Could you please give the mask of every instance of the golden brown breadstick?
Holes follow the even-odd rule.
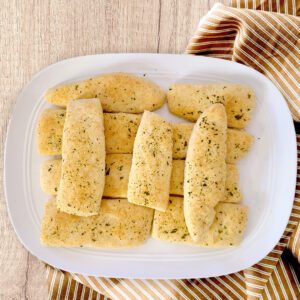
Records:
[[[71,215],[57,210],[55,198],[46,203],[41,229],[41,241],[43,245],[55,247],[79,247],[108,248],[127,248],[139,245],[146,241],[149,236],[153,217],[153,210],[148,208],[131,204],[125,199],[118,199],[102,200],[100,209],[98,215],[87,217],[83,217]]]
[[[89,216],[98,214],[104,187],[105,173],[105,141],[104,134],[103,117],[101,105],[99,99],[81,99],[72,101],[68,104],[63,134],[62,153],[62,170],[59,190],[57,196],[57,207],[62,211],[81,216]]]
[[[172,168],[172,150],[173,146],[172,129],[171,125],[156,114],[151,112],[145,111],[142,118],[134,144],[132,164],[129,177],[128,190],[128,201],[132,203],[145,206],[164,211],[168,203],[170,184],[170,180]]]
[[[225,105],[228,121],[228,127],[231,127],[240,129],[245,128],[251,118],[256,103],[254,91],[249,87],[244,85],[224,83],[204,84],[184,84],[176,83],[171,86],[167,94],[168,107],[171,112],[176,115],[195,122],[201,114],[203,112],[212,104],[221,103]]]
[[[214,104],[204,111],[194,126],[189,142],[185,166],[184,179],[184,213],[187,226],[192,239],[196,242],[200,240],[202,236],[209,228],[213,222],[215,215],[214,207],[224,199],[225,192],[226,170],[226,157],[227,119],[225,109],[222,104]]]
[[[141,113],[145,110],[156,110],[164,104],[166,96],[163,90],[152,81],[131,74],[123,73],[113,73],[109,74],[105,74],[90,78],[86,80],[69,84],[63,84],[47,91],[45,97],[47,101],[53,104],[64,107],[73,99],[83,99],[98,98],[101,102],[104,111],[109,112]]]

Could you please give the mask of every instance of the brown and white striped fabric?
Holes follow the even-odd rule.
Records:
[[[200,22],[199,27],[196,33],[190,41],[187,50],[189,54],[203,55],[231,60],[247,65],[257,70],[267,76],[280,90],[287,101],[295,121],[300,121],[300,38],[300,19],[295,15],[300,14],[300,0],[283,0],[249,1],[238,0],[232,2],[232,7],[227,7],[221,4],[216,4],[211,10]],[[255,5],[258,5],[255,10]]]
[[[148,299],[172,300],[179,299],[248,299],[300,299],[300,286],[299,282],[300,274],[300,133],[297,137],[298,153],[298,169],[296,193],[292,213],[284,234],[274,249],[260,262],[248,269],[230,275],[204,279],[164,280],[137,280],[89,277],[77,274],[72,274],[47,266],[47,275],[49,283],[49,299]],[[299,47],[300,21],[296,16],[300,14],[300,0],[285,1],[279,0],[271,0],[263,1],[257,0],[239,1],[233,1],[230,8],[217,3],[208,14],[201,20],[197,32],[191,40],[187,49],[187,53],[217,57],[236,61],[254,68],[267,76],[279,87],[286,99],[295,120],[300,121],[300,76],[299,71],[300,51]]]

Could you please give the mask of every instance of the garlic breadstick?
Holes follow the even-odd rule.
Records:
[[[127,73],[111,73],[109,74],[104,74],[82,81],[61,85],[48,90],[45,96],[46,100],[50,103],[63,107],[67,106],[70,101],[74,99],[83,99],[98,98],[101,102],[104,112],[111,112],[141,113],[145,110],[155,110],[159,108],[164,104],[166,96],[164,91],[155,83],[147,79]]]
[[[182,84],[178,83],[171,86],[167,94],[168,107],[171,112],[176,115],[195,122],[201,114],[203,112],[213,104],[220,103],[225,105],[228,121],[228,127],[241,129],[246,127],[252,116],[252,113],[255,107],[256,101],[254,92],[250,87],[239,84],[223,83],[201,84]]]
[[[227,119],[225,109],[222,104],[216,104],[209,107],[199,118],[194,127],[190,138],[185,165],[184,182],[184,213],[186,222],[190,235],[195,242],[199,241],[201,237],[209,228],[213,222],[215,215],[214,207],[224,199],[226,175],[226,155]]]
[[[71,101],[67,108],[66,118],[64,126],[62,149],[62,170],[59,190],[57,196],[57,206],[61,211],[81,216],[89,216],[98,214],[104,187],[105,175],[105,141],[104,134],[103,117],[101,105],[99,99],[82,99]]]
[[[101,205],[97,215],[88,217],[83,217],[72,215],[57,210],[55,198],[46,203],[41,229],[41,241],[43,245],[54,247],[81,247],[104,248],[127,248],[137,246],[145,242],[149,238],[153,216],[153,210],[148,208],[131,204],[125,199],[118,199],[102,200]]]
[[[170,180],[172,168],[172,161],[173,135],[171,125],[156,114],[151,112],[145,111],[142,118],[134,144],[132,164],[129,177],[128,190],[128,201],[132,203],[149,207],[163,211],[166,209],[168,203],[170,187]]]

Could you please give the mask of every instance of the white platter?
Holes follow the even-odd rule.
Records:
[[[184,55],[158,54],[105,54],[68,59],[49,66],[38,73],[24,89],[18,99],[10,121],[5,149],[4,184],[9,214],[15,230],[21,242],[32,254],[51,265],[67,271],[96,276],[131,278],[199,278],[223,275],[244,269],[256,263],[271,251],[280,238],[288,221],[293,201],[296,176],[296,139],[292,119],[283,97],[274,85],[265,77],[254,70],[237,63],[217,59]],[[100,250],[81,248],[46,248],[41,245],[39,239],[39,231],[43,210],[43,206],[48,197],[41,191],[39,183],[39,167],[42,160],[46,159],[39,156],[35,146],[35,129],[38,117],[41,111],[49,106],[43,98],[43,94],[49,88],[66,81],[72,81],[103,73],[121,71],[144,76],[154,81],[166,90],[173,82],[231,82],[247,84],[255,90],[257,97],[257,106],[252,120],[247,129],[255,138],[255,143],[249,155],[238,163],[241,175],[241,188],[244,194],[244,203],[250,207],[250,218],[244,239],[239,247],[224,249],[211,249],[165,243],[151,239],[143,246],[127,250]],[[177,122],[182,120],[173,116],[164,107],[157,112],[171,121]]]

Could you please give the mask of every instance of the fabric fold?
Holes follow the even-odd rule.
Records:
[[[300,79],[299,72],[300,50],[300,20],[296,16],[259,10],[254,9],[251,1],[235,1],[233,7],[228,7],[219,3],[215,4],[209,13],[201,19],[197,31],[191,39],[186,50],[188,54],[202,55],[230,60],[246,65],[255,69],[269,78],[279,89],[285,98],[295,121],[300,121]],[[234,7],[241,7],[244,3],[248,3],[247,7],[252,9],[239,9]],[[292,1],[279,1],[287,3],[289,8]],[[299,8],[294,8],[292,12],[299,13]],[[265,10],[269,6],[263,6]],[[268,3],[271,1],[266,1],[263,3]],[[262,8],[261,4],[258,8]],[[288,7],[285,11],[289,11]]]

